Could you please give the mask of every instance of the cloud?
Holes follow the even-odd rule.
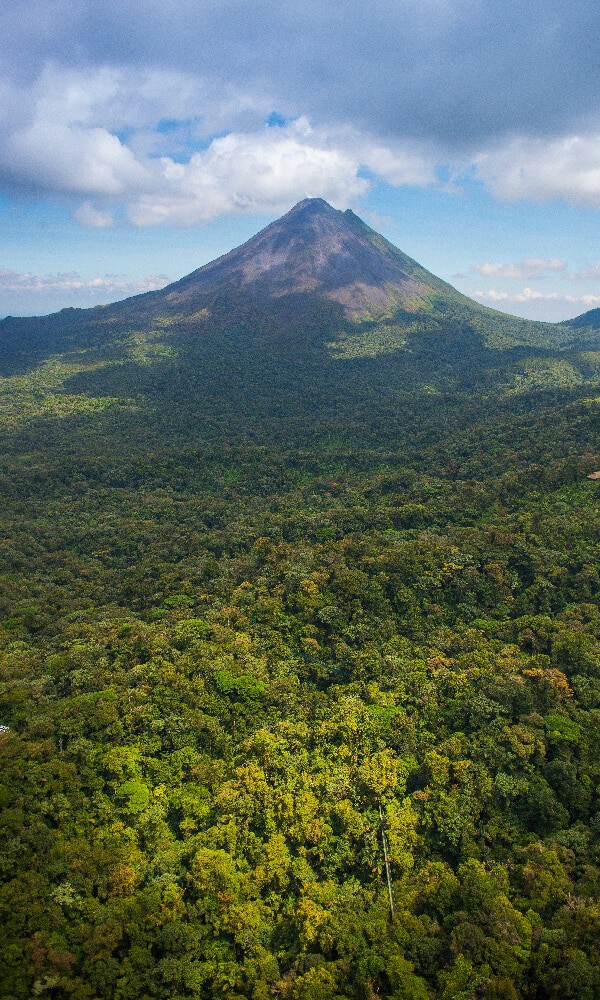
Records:
[[[342,208],[367,191],[370,182],[360,174],[361,167],[373,168],[381,160],[381,174],[393,174],[401,183],[425,185],[435,182],[435,173],[425,159],[411,152],[403,156],[370,144],[360,137],[339,130],[331,134],[324,130],[313,130],[306,118],[300,118],[283,127],[262,129],[252,133],[233,133],[216,139],[203,151],[193,154],[186,164],[178,163],[167,157],[161,159],[157,178],[152,189],[143,193],[129,208],[129,218],[137,226],[165,223],[189,225],[223,214],[244,211],[280,211],[305,197],[321,196]]]
[[[478,274],[486,277],[513,280],[533,280],[547,278],[551,276],[572,282],[583,280],[600,280],[600,261],[593,264],[583,265],[573,271],[569,270],[566,262],[558,258],[551,258],[547,259],[535,257],[523,258],[519,263],[505,263],[485,262],[474,265],[471,269],[471,274]],[[468,275],[462,274],[456,274],[451,277],[465,279]],[[513,295],[509,292],[496,294]]]
[[[142,187],[146,174],[145,164],[119,135],[119,130],[154,126],[167,109],[189,111],[191,106],[190,86],[173,104],[175,83],[186,84],[179,78],[167,78],[163,72],[141,74],[134,80],[130,72],[104,68],[81,71],[65,71],[55,66],[47,66],[39,78],[25,88],[4,81],[0,103],[0,181],[6,189],[44,195],[82,195],[127,196],[132,189]]]
[[[477,155],[474,160],[476,173],[495,196],[510,201],[527,199],[539,202],[562,199],[572,204],[593,208],[600,208],[600,133],[588,135],[572,135],[560,138],[519,137]]]
[[[432,154],[407,145],[400,151],[394,151],[381,145],[366,142],[361,145],[355,141],[354,147],[362,165],[378,177],[394,186],[412,185],[417,186],[438,185],[435,169],[435,162]]]
[[[509,292],[493,289],[479,290],[472,293],[472,297],[485,302],[504,303],[557,302],[578,305],[590,309],[600,304],[600,295],[586,295],[576,296],[554,292],[544,292],[527,287],[518,292]]]
[[[178,225],[186,225],[235,211],[278,210],[303,197],[322,196],[334,203],[345,204],[366,191],[369,182],[358,176],[359,161],[350,152],[331,143],[326,135],[314,133],[304,118],[285,127],[264,129],[257,133],[233,133],[214,140],[204,151],[193,154],[187,164],[178,163],[169,158],[162,158],[153,189],[142,194],[129,209],[130,218],[137,226],[168,222]]]
[[[75,193],[119,196],[143,182],[143,169],[131,152],[117,137],[100,128],[86,129],[49,122],[36,122],[28,129],[11,137],[4,147],[2,157],[5,175],[16,183],[37,188],[41,186],[49,193]],[[14,170],[18,164],[18,175]]]
[[[465,0],[374,0],[367,6],[357,0],[336,4],[266,0],[256,5],[237,0],[105,0],[25,0],[0,10],[3,53],[0,68],[0,187],[8,194],[91,202],[97,223],[122,204],[137,225],[198,222],[222,212],[278,210],[309,191],[345,204],[367,190],[370,176],[396,186],[435,184],[440,163],[456,176],[471,171],[500,199],[565,200],[575,204],[600,207],[600,66],[595,43],[600,25],[600,7],[592,0],[574,0],[567,8],[561,0]],[[262,129],[275,107],[282,126]],[[76,216],[89,226],[94,213],[79,206]],[[314,130],[302,136],[297,122],[311,121]]]
[[[367,191],[373,174],[393,184],[436,184],[433,160],[408,142],[401,148],[391,148],[349,127],[313,128],[304,115],[286,122],[280,115],[274,128],[272,114],[267,115],[268,102],[255,104],[232,85],[215,94],[207,86],[185,74],[149,70],[136,74],[129,68],[104,67],[64,70],[52,63],[26,88],[4,81],[0,102],[0,182],[6,191],[30,196],[81,199],[74,210],[75,219],[88,227],[105,227],[113,223],[115,206],[123,204],[130,219],[139,226],[161,223],[191,225],[222,214],[246,211],[267,212],[287,208],[302,197],[315,194],[345,207]],[[224,135],[204,134],[228,121]]]
[[[106,275],[102,277],[84,278],[76,272],[61,273],[41,276],[26,272],[20,272],[0,267],[0,293],[22,294],[27,295],[36,294],[43,295],[54,294],[62,296],[66,293],[80,295],[87,299],[91,295],[101,301],[112,301],[115,296],[127,296],[158,289],[168,283],[168,277],[164,275],[151,276],[136,280],[128,280],[126,276]]]
[[[74,217],[80,224],[89,228],[108,228],[114,225],[114,217],[111,212],[99,210],[89,201],[85,201],[78,207],[74,213]]]
[[[6,73],[22,83],[38,76],[48,59],[71,68],[83,65],[123,65],[142,72],[151,67],[171,72],[174,68],[202,82],[216,92],[235,83],[257,104],[267,97],[286,119],[304,114],[320,124],[331,126],[345,124],[378,137],[387,146],[407,139],[433,141],[448,149],[478,149],[500,136],[562,134],[599,113],[600,67],[596,50],[600,13],[595,0],[575,0],[567,6],[560,0],[504,0],[499,4],[493,0],[374,0],[367,6],[360,0],[330,5],[308,0],[301,5],[291,0],[263,0],[259,5],[237,0],[107,0],[100,5],[89,0],[22,0],[16,9],[6,5],[0,17]]]
[[[500,263],[486,262],[477,264],[472,268],[472,272],[489,277],[496,277],[519,280],[531,280],[545,277],[550,274],[563,273],[567,271],[567,266],[565,262],[557,258],[544,259],[535,257],[521,259],[520,263]]]
[[[582,266],[577,272],[577,276],[584,279],[600,280],[600,260],[594,264]]]

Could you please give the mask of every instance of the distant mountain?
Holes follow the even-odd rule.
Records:
[[[442,333],[449,322],[460,322],[490,347],[530,346],[560,348],[573,346],[573,341],[560,325],[529,321],[482,306],[430,272],[383,237],[350,210],[338,211],[321,198],[305,199],[238,248],[159,291],[138,296],[118,304],[119,312],[132,310],[153,315],[162,308],[172,315],[196,315],[201,312],[237,314],[241,309],[293,299],[297,308],[299,297],[333,303],[339,306],[340,321],[348,320],[360,326],[366,322],[390,324],[407,332],[425,326],[434,334]]]
[[[370,228],[350,210],[343,212],[334,209],[324,200],[317,198],[302,201],[283,217],[268,226],[239,248],[193,272],[158,294],[170,303],[181,305],[198,297],[221,290],[263,297],[278,297],[303,293],[317,294],[341,305],[348,316],[360,319],[365,313],[388,314],[399,304],[410,311],[430,310],[436,297],[465,299],[447,284],[427,271]]]
[[[435,381],[441,364],[451,359],[459,372],[478,351],[519,349],[560,351],[589,348],[599,341],[600,333],[579,320],[566,325],[526,321],[479,305],[431,273],[368,226],[351,211],[338,211],[319,198],[302,201],[243,245],[164,288],[94,309],[67,309],[49,316],[21,319],[8,318],[0,322],[0,375],[28,368],[50,356],[91,349],[104,358],[131,350],[131,337],[159,340],[174,346],[173,337],[199,337],[222,352],[222,337],[230,346],[244,337],[249,343],[267,340],[289,354],[291,336],[302,357],[310,342],[338,357],[374,357],[407,350],[436,355],[428,361]],[[484,361],[495,369],[499,360],[492,355]]]

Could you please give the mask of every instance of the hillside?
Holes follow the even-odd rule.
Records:
[[[564,326],[522,320],[479,305],[426,270],[370,228],[351,211],[339,212],[320,199],[306,199],[243,245],[159,291],[142,294],[112,305],[80,310],[67,309],[47,317],[16,319],[12,316],[0,322],[0,338],[7,349],[19,349],[19,341],[27,341],[22,348],[30,352],[40,345],[60,347],[89,340],[111,343],[114,324],[147,329],[167,323],[195,321],[199,332],[210,330],[211,322],[228,316],[232,321],[245,305],[269,307],[276,313],[298,295],[309,301],[331,303],[331,319],[359,341],[366,325],[376,328],[392,324],[409,332],[417,322],[436,335],[444,323],[461,322],[491,347],[527,346],[568,348],[579,343],[565,334]],[[579,317],[571,326],[592,326]]]
[[[420,267],[355,217],[311,199],[240,248],[164,289],[110,306],[0,322],[0,617],[1,999],[93,1000],[343,1000],[595,1000],[600,994],[599,914],[600,566],[599,468],[600,360],[593,328],[531,324],[479,307]]]
[[[597,329],[600,328],[600,308],[595,308],[584,313],[570,320],[566,321],[563,325],[569,326],[576,329],[585,328]]]

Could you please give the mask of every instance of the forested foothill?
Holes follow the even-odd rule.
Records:
[[[0,998],[302,1000],[596,1000],[600,995],[599,761],[600,731],[600,552],[599,471],[600,343],[596,317],[557,327],[507,318],[438,288],[358,318],[313,285],[272,296],[242,289],[231,283],[178,299],[177,286],[111,307],[1,323],[0,558],[2,887]]]

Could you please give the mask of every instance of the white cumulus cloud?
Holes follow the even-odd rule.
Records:
[[[85,201],[78,207],[74,213],[74,217],[80,224],[89,228],[108,228],[114,225],[114,215],[109,211],[98,210],[90,201]]]
[[[32,293],[43,295],[53,294],[62,295],[66,293],[80,295],[87,297],[92,294],[102,300],[112,301],[115,296],[123,297],[157,289],[162,287],[170,280],[164,275],[157,275],[131,281],[124,275],[107,275],[100,277],[85,278],[76,272],[71,272],[42,275],[26,272],[19,272],[5,268],[0,268],[0,293],[22,293],[28,295]]]
[[[421,151],[413,144],[408,144],[400,151],[394,151],[379,144],[373,144],[366,142],[362,147],[358,146],[357,151],[364,166],[385,181],[394,186],[411,185],[417,186],[438,185],[435,170],[435,160],[433,156]]]
[[[584,279],[600,280],[600,261],[593,264],[583,266],[577,271],[577,276]]]
[[[320,196],[345,208],[368,190],[373,175],[395,185],[428,185],[437,183],[433,157],[408,141],[390,147],[350,127],[315,128],[301,115],[273,127],[264,126],[271,105],[266,97],[251,97],[230,83],[220,88],[191,74],[126,67],[102,66],[73,69],[49,63],[28,84],[0,81],[0,186],[43,198],[50,196],[80,201],[73,214],[83,225],[102,228],[112,224],[116,206],[123,206],[131,221],[138,226],[158,224],[191,225],[226,213],[280,211],[305,196]]]
[[[231,133],[213,140],[206,149],[193,154],[187,163],[179,163],[168,157],[161,158],[152,189],[144,191],[129,207],[129,217],[135,225],[141,226],[164,223],[189,225],[223,214],[244,211],[281,211],[304,197],[323,197],[334,205],[344,207],[368,190],[370,182],[359,173],[363,165],[383,176],[393,173],[398,183],[423,185],[435,182],[432,166],[412,152],[404,156],[371,144],[366,140],[347,133],[313,129],[303,116],[283,127],[265,128],[252,132]]]
[[[488,277],[496,277],[519,280],[529,280],[542,278],[550,274],[564,273],[568,270],[566,263],[558,258],[545,259],[537,257],[524,258],[518,263],[504,263],[484,262],[473,266],[472,272]]]
[[[593,208],[600,207],[600,134],[579,135],[575,134],[561,138],[519,137],[479,153],[474,158],[476,174],[496,197],[511,201],[526,199],[538,202],[562,199],[572,204]]]
[[[89,128],[47,120],[36,120],[28,127],[13,134],[4,142],[1,159],[5,172],[15,183],[35,188],[43,187],[47,193],[76,194],[95,194],[109,196],[121,196],[144,182],[145,169],[119,138],[102,128]]]
[[[472,293],[473,298],[484,302],[503,303],[558,302],[577,305],[590,309],[600,304],[600,295],[593,294],[577,296],[555,292],[543,292],[537,289],[526,287],[519,292],[509,292],[495,289],[479,290]]]
[[[289,101],[295,112],[282,127],[265,128],[263,124],[276,100],[267,86],[242,87],[242,75],[221,79],[201,67],[95,64],[73,66],[48,58],[35,75],[0,79],[0,189],[41,198],[58,196],[79,205],[75,217],[86,226],[107,226],[117,205],[123,206],[136,226],[159,224],[191,225],[224,213],[277,211],[312,193],[342,206],[357,200],[378,179],[394,186],[442,186],[436,172],[475,174],[496,197],[507,200],[549,201],[560,198],[575,204],[600,208],[600,134],[597,129],[564,137],[525,135],[469,142],[467,150],[454,154],[430,136],[382,130],[366,120],[340,126],[340,116],[319,113],[312,128],[303,112],[310,102]],[[530,281],[559,269],[562,262],[530,258],[514,264],[482,263],[478,274]]]

